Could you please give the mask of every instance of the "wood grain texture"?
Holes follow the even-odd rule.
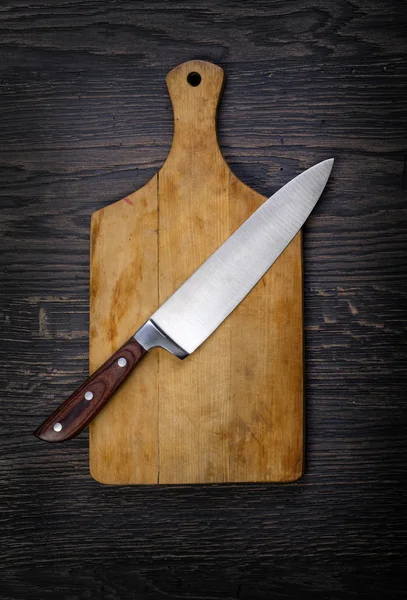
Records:
[[[145,393],[142,406],[150,416],[150,406],[157,407],[158,423],[150,418],[140,418],[138,372],[134,374],[132,394],[128,386],[115,394],[114,419],[101,414],[92,424],[90,443],[91,473],[98,481],[114,484],[150,484],[152,476],[157,483],[210,483],[260,481],[293,481],[303,473],[303,380],[301,238],[299,234],[254,290],[200,349],[178,365],[172,356],[161,352],[158,361],[147,362],[144,377],[150,381],[150,396]],[[107,339],[118,342],[110,333],[122,319],[121,328],[128,332],[135,329],[131,309],[123,313],[121,303],[132,304],[121,296],[131,289],[151,314],[155,309],[157,293],[160,305],[265,201],[264,197],[244,185],[229,169],[218,146],[216,130],[216,114],[224,81],[223,69],[212,63],[196,60],[186,62],[172,70],[166,78],[174,113],[174,136],[170,152],[163,166],[149,185],[94,215],[92,220],[91,301],[90,327],[91,335],[90,357],[100,354],[99,345]],[[125,235],[122,228],[136,230],[142,221],[152,220],[151,211],[156,204],[157,265],[146,262],[139,242]],[[151,429],[157,433],[156,473],[136,468],[150,452]],[[125,446],[128,439],[140,438],[139,445]],[[158,274],[156,282],[146,269]],[[187,79],[195,76],[197,86]],[[112,269],[104,267],[110,261]]]
[[[80,387],[37,428],[34,434],[39,439],[50,442],[61,442],[71,439],[82,431],[103,408],[118,388],[133,371],[140,360],[147,352],[134,338],[131,338],[120,348],[85,381]]]
[[[135,2],[8,0],[0,9],[0,204],[1,396],[0,525],[2,537],[0,575],[2,600],[148,600],[194,598],[256,600],[405,598],[406,568],[405,466],[407,458],[406,365],[406,239],[407,58],[405,2],[391,0],[340,0],[330,3],[306,0],[234,2]],[[122,487],[100,486],[89,477],[87,432],[65,445],[40,444],[30,433],[88,374],[89,256],[90,214],[143,186],[165,162],[172,140],[172,111],[163,80],[172,67],[193,57],[217,62],[228,75],[218,120],[219,142],[226,160],[238,178],[264,196],[333,151],[336,167],[324,196],[304,229],[305,388],[307,432],[305,477],[290,485],[261,484]]]
[[[93,213],[91,221],[90,323],[90,343],[89,358],[91,373],[95,370],[127,339],[147,320],[158,306],[157,199],[158,180],[156,175],[149,183],[120,201]],[[104,409],[90,425],[89,448],[90,472],[97,481],[105,483],[156,483],[159,458],[158,429],[158,351],[153,351],[119,390]]]

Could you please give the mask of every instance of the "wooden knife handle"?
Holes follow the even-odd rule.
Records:
[[[50,442],[61,442],[72,438],[83,430],[103,407],[117,389],[130,374],[147,351],[132,337],[96,371],[54,412],[48,418],[33,434],[40,439]]]

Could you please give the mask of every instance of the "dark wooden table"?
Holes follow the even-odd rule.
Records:
[[[4,0],[0,6],[1,323],[1,600],[297,599],[404,598],[406,516],[403,490],[406,458],[406,251],[407,45],[406,2],[385,0],[187,1]],[[211,60],[224,68],[228,77],[219,115],[219,139],[226,158],[239,178],[263,194],[270,194],[305,168],[332,155],[337,159],[329,187],[304,231],[306,350],[307,464],[305,476],[295,484],[162,487],[112,487],[99,485],[89,477],[87,432],[66,445],[45,445],[30,433],[82,380],[88,369],[89,223],[91,213],[144,185],[163,163],[172,141],[172,111],[163,78],[172,67],[193,57]]]

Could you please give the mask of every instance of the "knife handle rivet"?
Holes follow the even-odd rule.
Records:
[[[117,363],[119,367],[125,367],[127,365],[127,361],[124,357],[120,357],[122,358],[119,358]]]
[[[92,392],[90,391],[86,391],[88,392],[85,392],[84,396],[85,400],[89,401],[92,400],[94,396]]]
[[[54,431],[59,432],[62,430],[62,424],[58,422],[56,423],[55,423],[53,427]]]

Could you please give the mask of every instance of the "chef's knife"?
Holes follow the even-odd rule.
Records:
[[[317,164],[293,179],[261,205],[159,308],[142,327],[62,404],[34,433],[40,439],[51,442],[65,441],[75,436],[88,425],[147,352],[154,347],[162,347],[181,359],[186,357],[202,344],[245,297],[297,234],[317,202],[328,180],[333,164],[333,158]]]

